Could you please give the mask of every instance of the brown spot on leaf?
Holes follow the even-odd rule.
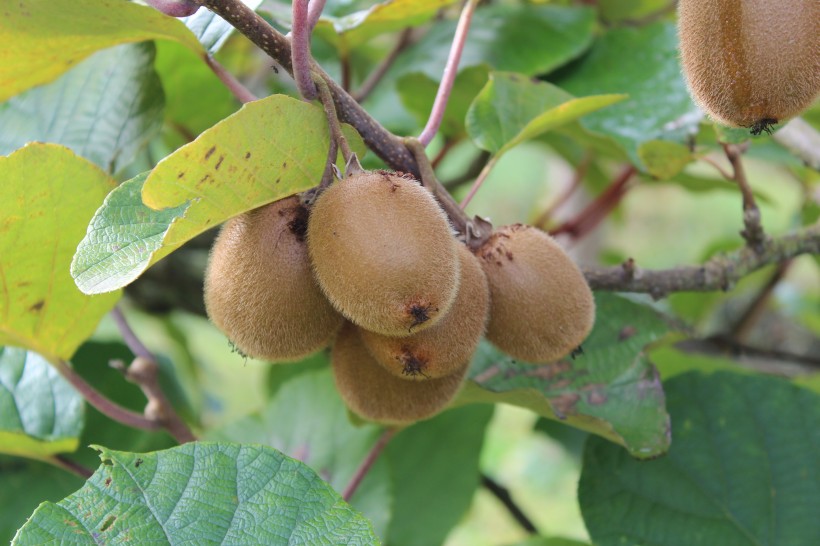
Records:
[[[205,160],[209,159],[211,155],[215,152],[216,148],[216,146],[212,146],[206,153],[204,157]]]
[[[244,158],[247,160],[248,159],[251,157],[251,152],[249,151],[248,150],[245,154]]]
[[[107,479],[106,477],[105,483],[104,481],[105,486],[109,486],[111,483],[113,478],[109,477]]]
[[[43,300],[39,300],[39,301],[35,303],[29,307],[29,311],[34,312],[39,312],[43,307],[45,303],[45,301]]]
[[[137,468],[143,463],[143,460],[141,458],[137,458],[134,465],[136,469]]]
[[[557,418],[561,420],[565,420],[569,414],[575,413],[575,406],[580,399],[580,395],[576,393],[565,393],[549,399],[551,407]]]
[[[287,162],[283,162],[282,164],[282,168],[284,169],[287,168]]]
[[[100,532],[103,532],[107,530],[113,525],[117,518],[117,516],[111,515],[105,520],[100,528]]]
[[[565,361],[560,361],[554,363],[535,367],[527,372],[525,375],[529,377],[535,377],[547,380],[551,380],[560,374],[570,371],[572,367],[570,363]]]
[[[177,176],[178,179],[180,179],[185,176],[185,171],[180,171]]]
[[[586,385],[581,389],[585,394],[587,402],[592,405],[601,405],[607,402],[607,397],[604,391],[605,386],[603,384],[595,383]]]
[[[224,159],[224,155],[221,155],[214,168],[217,170],[219,169]]]
[[[628,325],[623,327],[619,332],[618,337],[618,341],[622,342],[632,337],[637,334],[637,328]]]

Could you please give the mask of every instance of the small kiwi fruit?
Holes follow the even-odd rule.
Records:
[[[308,227],[308,247],[316,278],[333,305],[352,322],[371,331],[390,336],[405,336],[433,325],[447,312],[456,296],[459,279],[459,264],[457,245],[446,216],[430,193],[411,177],[387,171],[374,171],[355,174],[333,184],[320,195],[312,207]]]
[[[436,325],[404,338],[385,336],[362,329],[360,333],[363,342],[370,353],[379,364],[396,376],[407,379],[424,380],[437,379],[454,373],[468,363],[484,333],[489,311],[490,300],[487,280],[478,260],[465,245],[459,244],[461,278],[457,298],[447,313]]]
[[[753,133],[769,132],[772,125],[795,116],[811,105],[820,90],[820,2],[814,0],[680,0],[678,6],[678,25],[683,71],[693,98],[714,120],[729,126],[751,128]]]
[[[490,320],[487,329],[487,338],[502,350],[515,358],[530,362],[546,362],[562,357],[577,348],[590,331],[594,322],[595,306],[591,291],[579,269],[552,237],[534,227],[517,224],[500,228],[480,247],[477,253],[488,279],[491,293]]]
[[[343,318],[330,304],[313,278],[305,240],[308,213],[295,195],[234,217],[224,225],[212,248],[205,276],[204,296],[208,316],[228,337],[242,353],[255,358],[271,360],[290,360],[299,358],[328,345],[343,323]]]
[[[454,373],[443,377],[422,382],[410,381],[397,377],[379,365],[365,347],[359,335],[359,329],[350,323],[346,323],[337,337],[332,350],[332,366],[337,389],[345,403],[353,412],[368,420],[390,425],[408,424],[431,417],[443,410],[456,395],[466,375],[468,367],[467,362]]]

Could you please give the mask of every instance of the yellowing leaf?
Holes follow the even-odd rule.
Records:
[[[3,2],[0,12],[0,75],[0,102],[33,86],[49,82],[97,50],[124,43],[158,39],[168,39],[180,42],[197,52],[204,53],[201,44],[182,22],[162,14],[155,9],[121,0],[28,0]]]
[[[69,272],[70,262],[79,241],[83,238],[88,222],[114,183],[102,170],[62,146],[35,142],[6,157],[0,157],[0,299],[0,344],[10,344],[32,349],[50,360],[70,358],[80,344],[92,334],[101,317],[111,309],[119,297],[118,293],[89,298],[77,289]]]

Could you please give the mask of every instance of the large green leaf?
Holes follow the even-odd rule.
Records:
[[[49,360],[70,358],[78,346],[91,335],[101,317],[111,309],[119,297],[119,292],[98,297],[89,297],[78,290],[69,273],[71,258],[94,212],[114,185],[113,181],[96,166],[58,145],[34,143],[0,159],[0,287],[0,343],[30,348]]]
[[[36,0],[23,2],[5,2],[0,19],[0,43],[5,44],[0,50],[0,102],[33,86],[49,82],[97,50],[120,44],[156,39],[168,39],[181,42],[195,51],[202,52],[202,48],[196,38],[180,21],[164,15],[152,8],[120,0]]]
[[[322,110],[316,106],[282,95],[275,95],[247,104],[238,112],[203,133],[194,141],[162,160],[148,176],[141,175],[115,189],[96,213],[72,263],[71,273],[80,289],[87,294],[97,294],[117,289],[133,281],[148,267],[195,236],[238,214],[314,186],[319,182],[324,168],[329,141],[326,119]],[[353,139],[354,149],[362,150],[361,139]]]
[[[318,34],[341,50],[348,51],[360,45],[376,35],[422,24],[434,16],[440,9],[456,2],[456,0],[386,0],[371,7],[339,18],[329,17],[323,17],[317,25],[315,30]]]
[[[315,470],[337,491],[342,492],[381,434],[381,428],[374,425],[354,426],[348,418],[345,406],[336,390],[331,371],[326,365],[318,370],[296,363],[275,366],[294,372],[307,370],[285,381],[265,408],[216,432],[211,436],[215,439],[268,445],[300,460]],[[384,458],[379,458],[360,485],[351,501],[351,505],[362,512],[373,523],[378,534],[384,536],[391,515],[392,493],[387,462]]]
[[[69,537],[73,544],[125,543],[140,544],[262,544],[361,545],[378,544],[370,523],[350,507],[308,467],[264,446],[201,442],[191,443],[164,451],[142,454],[113,451],[100,447],[102,464],[82,489],[57,503],[43,503],[16,535],[13,545],[39,545],[52,541],[59,542]]]
[[[478,146],[498,156],[524,141],[595,111],[625,99],[626,95],[605,95],[577,98],[546,82],[534,82],[521,74],[498,72],[490,74],[489,80],[468,109],[466,120],[467,131]]]
[[[520,364],[485,342],[481,344],[472,364],[467,385],[458,398],[462,402],[502,402],[530,409],[541,415],[593,433],[625,446],[634,457],[645,458],[656,456],[669,449],[669,422],[665,407],[663,390],[657,373],[645,354],[645,347],[668,332],[667,324],[651,309],[612,294],[600,293],[596,295],[597,314],[596,323],[591,334],[583,344],[583,354],[546,365]]]
[[[472,406],[449,410],[430,420],[418,423],[402,431],[391,441],[385,452],[391,464],[394,482],[394,499],[393,514],[386,542],[394,546],[425,546],[443,543],[446,536],[468,510],[479,482],[479,459],[486,427],[492,415],[492,408],[485,406]]]
[[[586,524],[596,545],[651,544],[655,546],[776,546],[820,544],[820,526],[817,519],[820,502],[820,396],[777,378],[718,372],[707,377],[698,373],[684,374],[665,383],[674,438],[668,455],[653,461],[639,462],[607,443],[591,437],[586,448],[578,498]]]
[[[158,132],[162,124],[163,90],[153,66],[155,49],[152,43],[122,45],[100,51],[77,65],[52,83],[32,89],[0,105],[0,154],[7,154],[31,141],[52,142],[64,145],[109,172],[115,172],[132,160],[139,149]]]
[[[701,115],[690,98],[680,70],[677,35],[674,23],[658,23],[637,28],[619,28],[611,30],[598,39],[587,56],[567,70],[555,83],[576,96],[606,93],[627,93],[629,100],[586,117],[580,122],[587,129],[610,136],[626,150],[636,165],[641,165],[637,149],[642,142],[658,139],[683,143],[689,135],[696,133]]]
[[[19,348],[9,347],[0,347],[0,453],[36,458],[44,458],[54,454],[74,451],[78,447],[79,437],[83,427],[84,407],[83,399],[55,369],[39,355]]]
[[[495,4],[477,10],[474,15],[460,63],[461,68],[485,64],[496,70],[518,72],[530,76],[549,72],[582,54],[591,45],[595,24],[595,13],[590,8],[547,5],[515,4]],[[457,23],[452,19],[437,24],[397,62],[396,73],[413,72],[422,72],[434,80],[439,82],[447,59]]]

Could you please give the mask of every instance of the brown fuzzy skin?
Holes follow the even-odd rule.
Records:
[[[345,403],[353,412],[368,420],[389,425],[403,425],[430,418],[444,409],[459,391],[468,369],[466,364],[449,376],[422,382],[403,380],[388,372],[373,359],[361,340],[358,328],[347,322],[338,336],[332,350],[332,365],[337,389]]]
[[[580,270],[553,238],[534,227],[517,224],[500,228],[479,250],[477,254],[488,279],[491,293],[490,320],[487,329],[487,338],[502,350],[517,359],[535,363],[548,362],[566,355],[579,346],[589,333],[594,323],[595,305],[591,291]]]
[[[330,304],[313,278],[304,236],[307,212],[295,196],[272,203],[234,218],[224,225],[212,249],[205,277],[205,303],[209,317],[244,354],[256,358],[275,361],[299,359],[328,345],[343,323],[343,318]]]
[[[691,94],[700,107],[718,122],[734,127],[758,127],[761,122],[768,121],[768,125],[794,117],[811,105],[820,90],[820,2],[814,0],[680,0],[678,25],[683,69]]]
[[[332,185],[320,195],[312,208],[308,228],[308,245],[315,275],[324,292],[337,309],[350,320],[361,327],[387,336],[405,336],[433,325],[448,311],[457,293],[459,277],[458,243],[453,236],[447,217],[429,192],[411,178],[384,171],[356,174]]]
[[[442,377],[455,373],[468,364],[484,332],[489,314],[490,297],[487,279],[477,258],[463,245],[459,245],[459,256],[461,264],[461,281],[457,297],[449,311],[437,324],[420,332],[404,338],[388,337],[362,329],[360,333],[362,341],[377,362],[395,376],[405,379],[425,381]]]

